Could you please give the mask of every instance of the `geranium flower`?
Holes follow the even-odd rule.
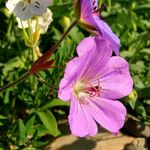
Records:
[[[133,82],[131,77],[129,71],[128,63],[122,57],[116,56],[111,57],[112,53],[112,48],[110,44],[107,40],[100,37],[90,37],[84,39],[77,48],[77,52],[79,56],[71,60],[67,65],[64,76],[60,83],[59,88],[58,97],[63,100],[66,101],[70,100],[71,102],[69,120],[70,127],[72,134],[76,135],[80,137],[89,136],[93,136],[98,132],[97,123],[106,129],[115,134],[117,134],[120,128],[122,128],[125,122],[126,110],[122,103],[116,100],[128,95],[132,90]]]
[[[14,12],[16,15],[18,17],[23,20],[27,20],[33,17],[34,16],[40,16],[47,11],[47,7],[53,3],[53,0],[8,0],[7,4],[6,2],[6,7],[8,8],[10,13]]]
[[[89,31],[94,33],[107,39],[111,44],[112,48],[116,55],[119,55],[120,41],[118,37],[114,34],[108,24],[102,19],[101,18],[98,12],[98,0],[74,0],[75,5],[75,9],[77,17],[79,20],[80,25]]]
[[[94,19],[97,24],[97,25],[101,32],[102,37],[106,38],[111,44],[112,45],[112,49],[113,49],[116,55],[119,55],[120,43],[120,41],[118,37],[114,34],[109,26],[104,20],[100,18],[98,11],[97,13],[98,7],[98,0],[92,0],[93,8],[93,15]]]
[[[38,19],[38,31],[39,29],[41,34],[42,34],[46,33],[48,28],[50,24],[53,20],[52,15],[52,13],[50,9],[46,9],[48,10],[46,12],[41,15],[43,16],[39,16]],[[22,21],[22,22],[21,24],[21,20],[17,17],[18,27],[21,28],[22,28],[22,24],[23,24],[24,29],[25,28],[28,28],[29,26],[28,21]],[[30,25],[32,28],[33,33],[35,32],[36,26],[36,18],[33,18],[29,20],[30,24]]]

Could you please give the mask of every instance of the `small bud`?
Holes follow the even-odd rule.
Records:
[[[69,27],[71,23],[70,18],[69,18],[65,16],[60,19],[60,23],[64,28],[68,28]]]
[[[91,1],[81,0],[74,0],[75,11],[76,19],[77,20],[79,25],[83,28],[89,32],[93,34],[96,34],[97,29],[98,31],[96,23],[94,20],[94,19],[92,15],[93,15],[93,10],[92,3]]]
[[[136,90],[134,90],[128,95],[127,99],[130,101],[137,99],[137,94]]]

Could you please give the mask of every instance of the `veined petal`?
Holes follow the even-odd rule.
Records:
[[[65,100],[70,100],[71,98],[72,93],[73,95],[73,89],[74,83],[76,79],[80,72],[80,62],[81,60],[77,57],[73,59],[67,64],[65,71],[64,76],[59,85],[58,97],[61,99],[67,101]]]
[[[22,0],[8,0],[6,4],[7,9],[8,7],[9,13],[13,13],[14,10],[17,4],[18,3]]]
[[[86,37],[88,38],[84,38],[77,47],[77,53],[79,57],[83,55],[85,53],[87,53],[91,51],[96,49],[96,47],[95,38],[93,37]]]
[[[95,21],[97,24],[101,32],[102,37],[107,39],[111,44],[112,45],[112,49],[113,49],[116,55],[119,55],[120,43],[120,41],[118,37],[113,33],[111,29],[106,22],[105,22],[99,18],[100,17],[95,15],[93,18],[95,19]]]
[[[35,0],[32,0],[32,3],[30,5],[30,10],[32,14],[36,16],[40,16],[47,11],[47,6],[48,8],[47,2],[44,0],[45,1],[37,0],[39,1]]]
[[[91,51],[89,51],[90,49],[86,50],[85,48],[84,51],[85,51],[84,53],[86,53],[86,55],[82,55],[82,57],[79,57],[82,59],[82,63],[84,63],[84,67],[85,66],[83,70],[85,71],[83,72],[82,77],[86,80],[88,80],[92,78],[97,75],[102,68],[103,68],[110,58],[112,54],[112,49],[110,44],[107,40],[100,37],[95,37],[95,38],[90,40],[91,44],[95,45],[97,46],[91,46]],[[88,40],[84,41],[80,44],[83,44],[83,48],[86,43],[88,44]],[[82,51],[83,54],[83,51],[84,50],[80,50]],[[82,45],[79,46],[82,47]]]
[[[92,136],[97,134],[98,131],[97,126],[93,118],[91,117],[90,112],[86,111],[87,107],[89,107],[89,105],[87,104],[83,104],[78,101],[80,100],[72,99],[71,102],[70,111],[69,118],[68,116],[69,120],[70,127],[72,134],[73,134],[80,137],[88,136]]]
[[[88,0],[80,0],[81,12],[80,17],[81,23],[82,21],[85,22],[87,24],[88,24],[96,28],[98,29],[96,30],[99,30],[95,21],[92,15],[92,10],[93,12],[92,8],[92,4],[90,0],[86,1]]]
[[[118,56],[113,56],[115,57],[111,57],[107,64],[106,64],[104,69],[102,71],[101,69],[100,78],[100,83],[102,88],[101,95],[102,97],[114,99],[119,99],[130,94],[132,91],[133,85],[133,81],[130,74],[129,69],[129,67],[127,61],[122,58]]]
[[[33,15],[30,11],[30,4],[26,4],[26,6],[24,6],[24,2],[20,1],[16,6],[14,10],[15,13],[17,17],[18,17],[23,20],[25,20],[30,19]]]
[[[109,100],[111,99],[107,99],[95,97],[94,98],[89,100],[89,105],[92,106],[88,108],[90,109],[88,110],[93,118],[103,127],[111,132],[116,134],[123,126],[125,121],[126,111],[126,109],[121,102],[117,101]]]
[[[71,84],[74,84],[68,81],[70,80],[63,78],[60,82],[59,86],[58,97],[63,100],[66,101],[67,101],[71,99],[71,95],[73,94],[73,85]]]

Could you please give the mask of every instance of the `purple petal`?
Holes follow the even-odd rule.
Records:
[[[103,127],[113,133],[117,133],[123,126],[125,121],[126,111],[126,109],[121,102],[117,101],[109,100],[111,99],[107,99],[95,97],[92,99],[90,99],[89,104],[92,107],[89,107],[89,110],[88,110],[94,119]]]
[[[86,44],[88,44],[88,41],[86,40],[82,41],[80,47],[80,49],[82,53],[80,54],[83,54],[83,51],[84,51],[84,55],[81,55],[83,57],[80,57],[82,60],[83,65],[85,66],[83,70],[83,75],[81,76],[85,79],[89,79],[88,80],[94,76],[96,76],[102,68],[103,68],[110,58],[112,54],[112,49],[109,42],[107,40],[100,37],[95,37],[93,40],[92,37],[90,41],[92,46],[92,44],[95,45],[96,43],[96,46],[91,47],[91,49],[86,50],[85,47]],[[78,52],[80,56],[79,50],[78,48]],[[81,49],[83,49],[82,51]],[[83,48],[82,47],[83,45]]]
[[[76,57],[70,61],[67,65],[65,71],[64,76],[59,85],[58,97],[61,99],[67,101],[65,100],[70,100],[71,96],[73,92],[73,88],[72,90],[74,83],[75,79],[76,81],[76,76],[79,74],[80,70],[79,71],[80,67],[79,69],[80,63],[80,61],[78,57]]]
[[[80,0],[81,14],[80,18],[81,16],[80,20],[87,24],[91,25],[99,30],[97,25],[92,15],[93,10],[92,11],[92,7],[93,9],[91,1],[90,0],[86,1],[88,0]]]
[[[95,21],[97,24],[101,32],[102,37],[105,38],[111,43],[112,47],[112,48],[116,54],[117,55],[119,55],[120,43],[120,41],[118,37],[113,33],[111,29],[106,22],[105,22],[98,17],[100,16],[94,16]]]
[[[70,100],[72,93],[73,92],[71,83],[69,82],[70,81],[64,78],[60,81],[58,95],[58,97],[63,100],[66,101]]]
[[[101,96],[106,98],[115,99],[119,99],[128,95],[132,92],[133,85],[133,81],[130,75],[129,68],[127,61],[122,58],[118,56],[113,56],[115,57],[111,57],[111,58],[108,62],[103,70],[101,70],[100,77],[100,84],[102,88],[102,91]]]
[[[87,107],[89,107],[89,105],[87,104],[83,104],[78,102],[80,101],[76,99],[72,99],[71,101],[71,105],[70,110],[69,119],[70,129],[72,133],[73,134],[80,137],[88,136],[92,136],[97,134],[98,131],[97,126],[93,118],[91,117],[90,112],[86,111]]]
[[[96,49],[95,37],[94,39],[94,37],[86,37],[88,38],[84,38],[77,47],[77,53],[79,56],[79,57],[83,55],[85,53],[87,53],[91,51]]]

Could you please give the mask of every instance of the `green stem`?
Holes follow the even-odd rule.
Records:
[[[2,92],[11,87],[16,85],[20,83],[26,79],[30,76],[29,72],[27,72],[20,77],[20,78],[13,82],[6,85],[1,88],[0,87],[0,92]]]
[[[56,43],[52,49],[52,53],[57,49],[60,44],[64,39],[66,36],[77,23],[78,23],[77,20],[74,20],[70,26],[68,28],[63,34],[59,41]],[[39,59],[40,59],[40,58],[39,57]]]
[[[16,85],[20,83],[26,79],[30,76],[29,72],[27,72],[20,77],[20,78],[15,81],[4,86],[0,88],[0,93],[3,92],[9,88]],[[56,43],[52,49],[52,52],[54,52],[57,48],[59,45],[64,39],[74,26],[78,23],[77,20],[73,21],[72,23],[68,28],[63,34],[59,41]],[[25,33],[26,33],[25,29],[23,29]],[[39,60],[41,58],[40,56]],[[23,27],[23,22],[22,25]]]
[[[111,0],[108,0],[108,13],[110,13],[111,9]]]
[[[99,5],[99,7],[101,7],[103,3],[103,0],[100,0]]]
[[[25,39],[29,39],[28,35],[24,27],[22,20],[20,19],[21,24],[23,31]]]
[[[28,27],[29,34],[29,38],[32,42],[33,38],[33,34],[32,29],[30,22],[30,20],[26,21],[28,22],[29,29]]]

